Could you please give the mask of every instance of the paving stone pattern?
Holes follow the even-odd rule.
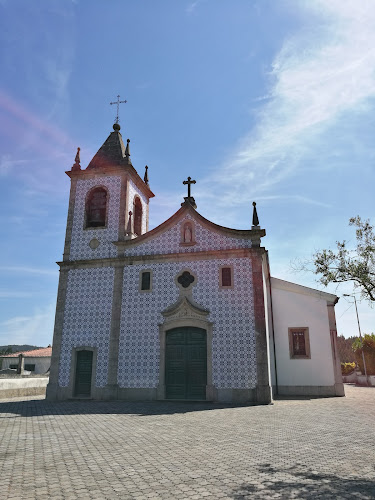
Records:
[[[47,402],[40,398],[0,400],[0,498],[4,500],[35,499],[193,499],[213,498],[222,499],[298,498],[343,499],[375,499],[375,389],[346,386],[347,398],[337,398],[276,401],[274,405],[237,407],[204,403],[136,402],[97,402],[87,401]]]

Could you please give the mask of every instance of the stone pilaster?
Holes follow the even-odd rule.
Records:
[[[18,357],[18,361],[17,374],[23,375],[24,373],[24,358],[22,353],[20,353]]]
[[[118,395],[118,371],[119,349],[121,314],[123,287],[124,265],[115,267],[114,283],[111,322],[111,328],[109,349],[108,368],[108,380],[106,398],[109,399],[117,399]]]
[[[77,178],[73,177],[71,179],[71,185],[69,203],[67,221],[66,233],[64,249],[63,258],[64,262],[65,261],[69,260],[70,255],[70,251],[72,232],[74,213],[76,193],[77,182]]]
[[[65,305],[67,290],[68,275],[69,271],[66,269],[60,269],[60,276],[58,290],[54,331],[52,350],[51,364],[49,381],[46,392],[46,399],[53,400],[58,399],[58,388],[59,363],[61,351],[62,337],[64,318]]]
[[[269,376],[268,362],[267,337],[265,311],[263,284],[262,255],[262,248],[257,251],[252,253],[252,271],[254,302],[254,315],[255,325],[256,347],[257,373],[257,378],[256,399],[259,404],[269,404],[272,400]]]

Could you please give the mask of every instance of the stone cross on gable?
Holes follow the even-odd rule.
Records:
[[[186,181],[183,181],[183,184],[186,185],[187,183],[188,187],[188,198],[192,197],[191,196],[191,184],[196,184],[196,182],[195,180],[191,180],[191,179],[190,175]]]
[[[116,122],[114,123],[118,124],[119,122],[119,104],[123,103],[127,103],[127,101],[126,100],[120,101],[120,95],[117,96],[117,101],[113,102],[110,102],[110,105],[112,105],[116,104],[117,105],[117,109]]]

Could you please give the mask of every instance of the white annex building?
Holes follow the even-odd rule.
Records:
[[[245,230],[230,229],[210,222],[196,211],[195,201],[190,192],[191,178],[187,179],[188,195],[173,217],[149,231],[149,200],[154,196],[149,186],[147,170],[142,180],[130,161],[129,139],[125,148],[118,123],[86,169],[81,169],[78,150],[75,163],[67,174],[72,180],[63,260],[60,264],[60,275],[50,377],[46,395],[49,400],[75,398],[142,400],[200,400],[268,404],[275,395],[304,395],[343,396],[344,392],[336,346],[336,330],[334,306],[338,299],[333,295],[270,277],[267,249],[260,245],[266,230],[260,228],[254,202],[253,226]]]

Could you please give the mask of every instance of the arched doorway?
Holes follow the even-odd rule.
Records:
[[[166,399],[193,399],[206,400],[207,373],[207,331],[201,328],[186,326],[182,326],[166,331],[165,368],[165,395]]]

